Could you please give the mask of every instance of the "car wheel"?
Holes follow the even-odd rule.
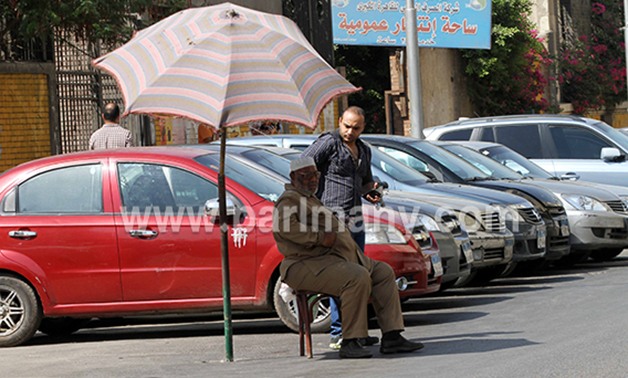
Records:
[[[275,282],[273,300],[275,309],[280,319],[287,327],[298,333],[297,307],[296,298],[293,296],[286,301],[282,297],[279,293],[279,290],[281,286],[281,280],[279,279]],[[331,321],[331,315],[329,301],[327,298],[323,298],[318,303],[317,307],[314,308],[313,315],[314,320],[311,326],[311,333],[324,333],[330,331]]]
[[[68,336],[77,331],[88,323],[90,319],[82,319],[66,317],[59,318],[46,318],[42,319],[41,323],[38,329],[41,332],[49,336],[56,337]]]
[[[41,321],[42,315],[41,307],[38,301],[34,290],[22,280],[13,277],[5,276],[0,276],[0,347],[7,347],[19,345],[30,339],[36,331]]]
[[[602,262],[609,261],[613,259],[617,256],[622,253],[623,249],[617,249],[607,248],[609,249],[605,249],[593,251],[589,257],[593,260],[598,262]]]

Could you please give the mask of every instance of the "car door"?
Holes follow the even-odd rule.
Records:
[[[114,204],[119,204],[120,212],[116,215],[117,232],[120,248],[120,261],[124,301],[168,300],[208,298],[217,302],[222,302],[221,238],[218,222],[204,214],[204,202],[218,197],[217,183],[214,179],[189,170],[184,167],[152,162],[117,162],[118,195]],[[254,293],[256,262],[255,247],[256,243],[255,230],[249,216],[245,213],[228,228],[231,271],[231,292],[233,297],[251,297]],[[240,209],[245,208],[245,202],[229,192],[228,197]]]
[[[111,205],[108,177],[104,174],[106,161],[93,161],[49,168],[34,172],[11,189],[2,199],[2,215],[0,219],[0,240],[2,255],[32,272],[41,283],[52,305],[64,305],[113,302],[121,300],[121,292],[117,243]]]
[[[546,128],[549,140],[553,141],[553,149],[552,160],[555,175],[562,178],[568,178],[576,176],[581,180],[624,186],[628,185],[628,162],[624,161],[620,162],[604,161],[599,157],[603,147],[617,147],[605,138],[586,128],[575,125],[557,124],[549,124]]]

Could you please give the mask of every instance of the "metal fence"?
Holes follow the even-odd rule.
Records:
[[[65,30],[56,30],[55,37],[54,58],[57,71],[57,82],[59,105],[59,115],[61,152],[64,153],[87,150],[91,134],[101,126],[100,110],[107,102],[116,101],[123,110],[124,105],[121,94],[114,79],[91,66],[91,60],[107,52],[96,44],[75,38],[73,34]],[[141,128],[142,120],[140,116],[132,115],[122,119],[122,124],[133,132],[136,145],[144,144],[141,141]]]

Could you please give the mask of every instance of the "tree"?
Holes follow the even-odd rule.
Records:
[[[581,35],[574,41],[567,40],[563,45],[559,62],[561,88],[564,101],[572,103],[574,113],[583,114],[588,111],[612,108],[626,99],[626,81],[624,36],[621,29],[623,25],[623,8],[619,1],[612,0],[602,0],[592,3],[591,22],[591,35]]]
[[[164,0],[157,2],[149,0],[2,0],[0,4],[0,51],[5,59],[13,59],[19,55],[19,49],[30,42],[43,43],[49,39],[55,28],[63,28],[74,32],[77,37],[93,41],[98,41],[113,45],[125,42],[132,36],[133,31],[144,27],[157,20],[184,8],[188,2],[184,0]]]
[[[492,45],[490,50],[462,50],[462,55],[466,65],[465,72],[467,76],[469,95],[477,114],[481,116],[542,112],[548,110],[549,104],[544,95],[547,82],[544,72],[551,61],[528,16],[531,9],[530,0],[492,0]]]

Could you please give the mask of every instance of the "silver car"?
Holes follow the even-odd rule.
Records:
[[[622,187],[598,184],[594,186],[585,182],[561,181],[556,178],[518,153],[500,144],[485,142],[455,142],[460,146],[477,151],[468,153],[461,153],[460,156],[470,161],[477,167],[494,177],[524,180],[543,187],[552,191],[562,200],[568,216],[571,229],[570,241],[573,249],[582,249],[595,260],[603,261],[611,259],[620,254],[624,248],[628,248],[628,211],[626,205],[628,198],[628,190]],[[457,148],[443,144],[442,147],[454,152],[464,152]]]
[[[422,131],[428,140],[443,140],[448,141],[459,140],[497,142],[511,148],[540,166],[553,175],[562,178],[569,178],[628,187],[628,136],[601,121],[574,115],[518,115],[465,119],[452,122],[444,125],[427,128]]]

